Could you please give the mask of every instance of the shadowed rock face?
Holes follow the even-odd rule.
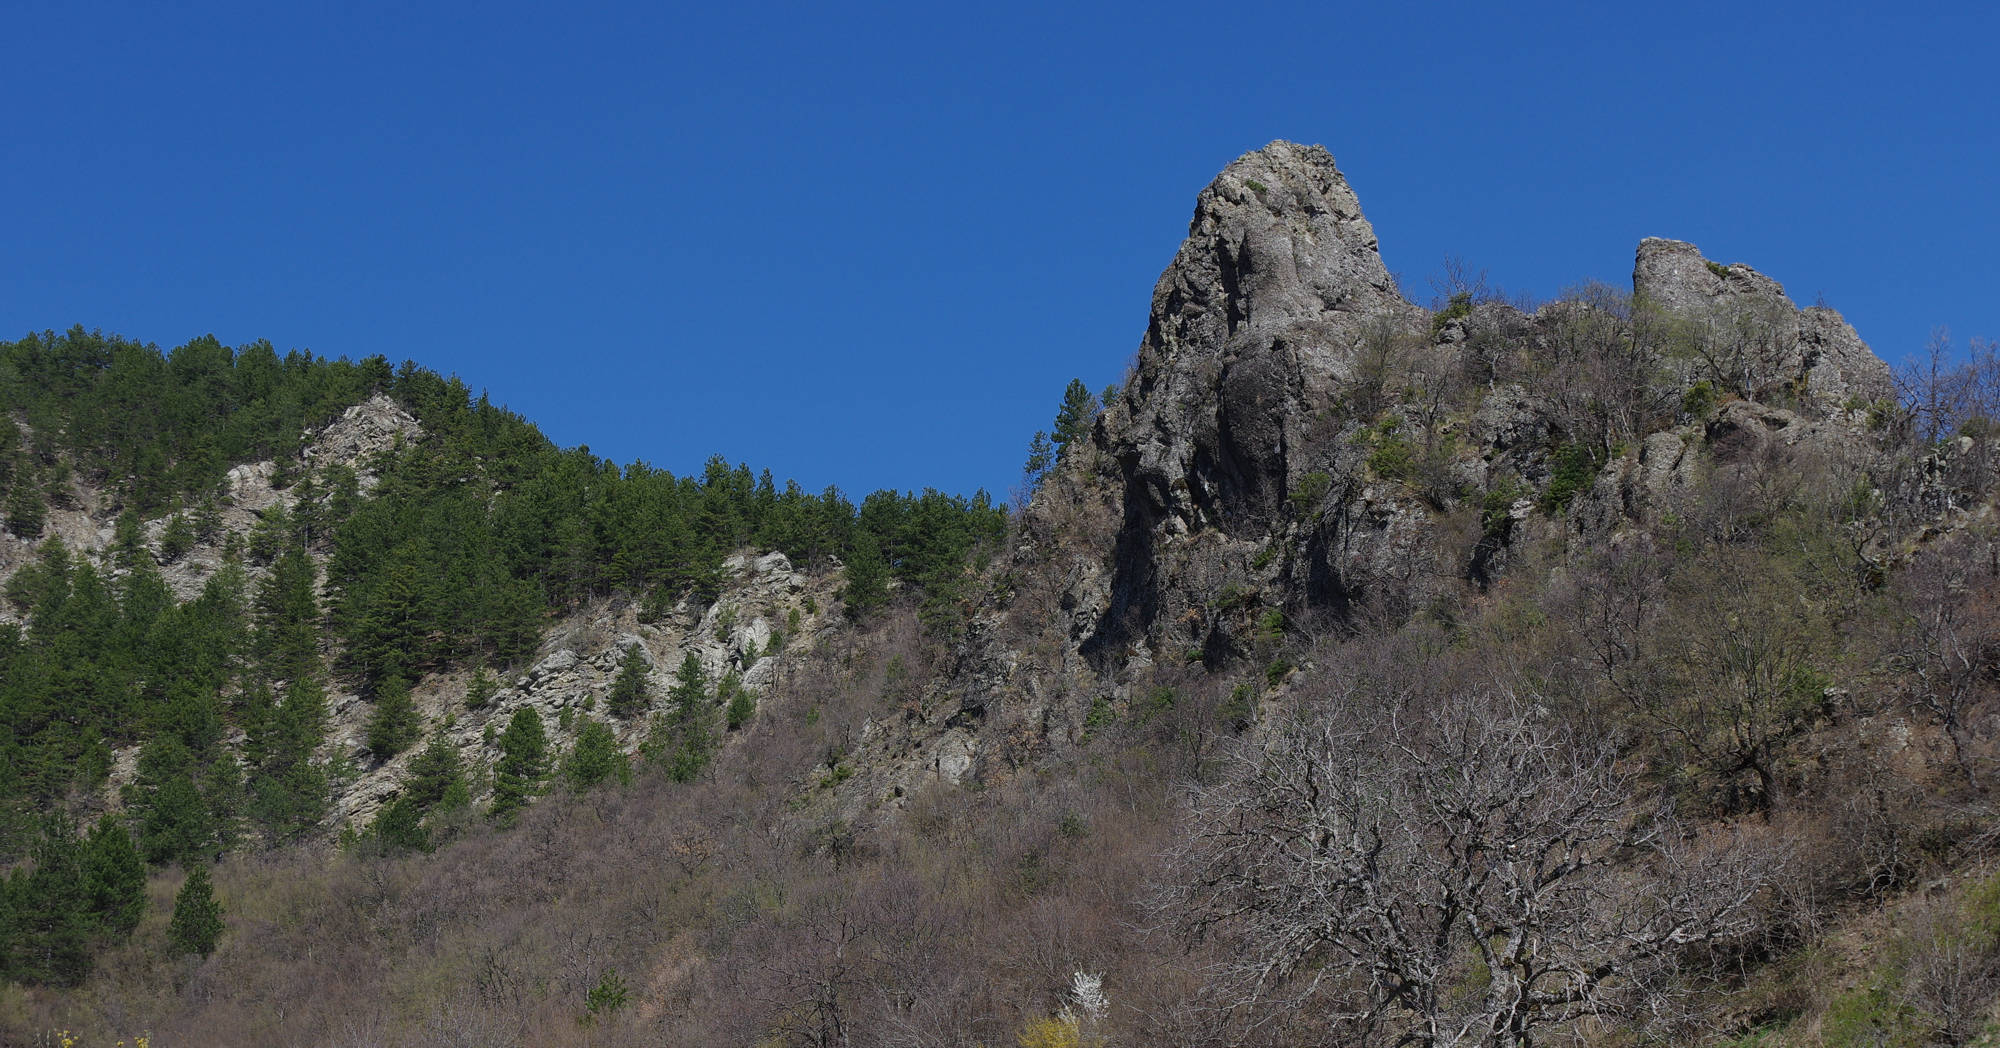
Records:
[[[1634,271],[1634,296],[1684,320],[1708,327],[1723,350],[1740,354],[1740,389],[1728,391],[1759,399],[1783,392],[1803,406],[1836,409],[1849,400],[1871,401],[1894,396],[1891,372],[1835,310],[1823,307],[1797,308],[1777,282],[1744,264],[1723,266],[1705,259],[1694,244],[1650,237],[1639,244]]]
[[[1309,443],[1308,432],[1354,374],[1357,352],[1373,334],[1418,327],[1426,314],[1403,298],[1379,256],[1377,237],[1331,155],[1323,148],[1280,141],[1237,159],[1200,193],[1187,238],[1157,284],[1136,373],[1123,401],[1097,432],[1098,449],[1115,465],[1126,518],[1118,538],[1110,603],[1085,652],[1097,663],[1132,648],[1162,611],[1161,590],[1178,588],[1202,566],[1160,546],[1166,537],[1211,529],[1241,541],[1264,539],[1302,474],[1325,464],[1304,464],[1297,452]]]

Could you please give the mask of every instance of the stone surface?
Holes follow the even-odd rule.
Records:
[[[1212,518],[1225,529],[1250,523],[1283,500],[1288,490],[1289,449],[1303,443],[1312,408],[1322,405],[1349,374],[1371,325],[1416,325],[1422,312],[1403,300],[1379,255],[1377,237],[1331,155],[1321,147],[1277,141],[1230,164],[1198,197],[1188,236],[1157,284],[1136,373],[1123,401],[1125,417],[1107,443],[1133,491],[1153,513]]]
[[[1725,266],[1706,260],[1694,244],[1650,237],[1637,248],[1633,280],[1635,297],[1701,329],[1721,358],[1740,358],[1740,388],[1724,391],[1762,399],[1782,394],[1823,414],[1839,410],[1850,401],[1867,402],[1895,396],[1891,372],[1835,310],[1819,306],[1798,310],[1778,282],[1741,263]]]

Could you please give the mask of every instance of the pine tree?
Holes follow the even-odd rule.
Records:
[[[1047,430],[1037,430],[1032,439],[1028,455],[1023,469],[1024,479],[1030,491],[1038,490],[1046,473],[1055,461],[1055,449]]]
[[[470,797],[458,748],[441,732],[434,732],[424,750],[411,760],[403,793],[424,813],[440,808],[447,809],[463,805]]]
[[[669,717],[667,723],[671,741],[658,756],[665,761],[669,776],[677,782],[691,782],[709,762],[714,743],[710,727],[712,698],[708,676],[695,655],[691,652],[685,655],[676,675],[676,681],[669,693]]]
[[[23,458],[15,466],[5,502],[6,527],[16,536],[25,539],[40,538],[46,523],[46,506],[41,495],[38,475],[34,470],[29,459]]]
[[[1090,429],[1100,410],[1100,404],[1080,379],[1073,379],[1068,386],[1054,423],[1052,438],[1058,460],[1066,460],[1072,448],[1088,438]]]
[[[887,581],[888,565],[876,540],[871,535],[856,535],[853,547],[846,564],[847,580],[843,593],[849,617],[858,620],[886,604],[888,599]]]
[[[221,512],[220,495],[217,490],[212,489],[203,495],[196,505],[191,521],[191,525],[197,540],[205,542],[213,541],[221,531]]]
[[[159,542],[159,559],[164,564],[171,564],[181,559],[194,545],[195,535],[193,527],[183,513],[177,511],[170,518],[161,534]]]
[[[491,813],[495,819],[506,821],[525,806],[540,786],[547,772],[547,735],[539,715],[529,706],[516,710],[500,740],[501,756],[494,769],[493,799]]]
[[[303,549],[295,545],[274,561],[271,571],[258,585],[254,601],[257,651],[270,677],[290,680],[311,671],[318,662],[319,613],[312,562]]]
[[[215,897],[207,866],[198,864],[190,868],[185,882],[176,896],[174,908],[167,930],[170,947],[178,953],[194,953],[205,957],[212,953],[223,930],[221,905]]]
[[[609,706],[612,713],[620,717],[629,717],[643,710],[650,702],[648,676],[650,665],[638,643],[627,645],[621,668],[609,698]]]
[[[482,665],[474,674],[468,684],[464,702],[467,709],[475,710],[484,708],[498,691],[498,683],[491,671]]]
[[[107,816],[99,820],[85,839],[82,860],[83,891],[86,909],[102,932],[114,939],[122,939],[135,929],[144,913],[147,901],[144,864],[130,836],[116,817]]]
[[[578,733],[576,743],[563,763],[562,774],[573,790],[583,792],[609,779],[615,779],[621,783],[629,781],[630,769],[624,755],[619,749],[615,735],[607,723],[586,717]]]
[[[413,744],[422,732],[422,720],[413,703],[408,686],[399,676],[390,676],[377,685],[374,711],[367,726],[367,746],[377,761],[387,761]]]
[[[746,725],[755,716],[756,702],[754,694],[742,684],[740,676],[732,669],[724,678],[718,689],[719,696],[725,703],[725,719],[728,730],[735,731]]]
[[[368,831],[368,837],[375,841],[386,851],[430,851],[432,844],[430,835],[421,823],[422,815],[417,805],[406,792],[380,810]]]
[[[325,814],[330,797],[327,771],[312,761],[324,739],[326,715],[324,693],[316,678],[309,675],[291,682],[282,705],[267,709],[259,716],[246,718],[246,752],[252,762],[249,786],[251,813],[273,842],[285,842],[311,830]]]
[[[127,507],[117,519],[111,551],[114,563],[119,567],[129,569],[137,565],[139,554],[144,551],[143,522],[136,508]]]
[[[82,848],[72,819],[59,811],[43,818],[40,836],[32,850],[33,872],[9,877],[5,886],[15,934],[20,938],[9,974],[24,982],[73,985],[81,981],[92,966],[90,939],[96,923],[87,906]]]
[[[194,758],[180,738],[173,735],[158,735],[141,749],[134,782],[124,788],[124,802],[137,821],[137,844],[143,856],[150,863],[188,862],[212,857],[219,849],[214,816],[194,781]]]

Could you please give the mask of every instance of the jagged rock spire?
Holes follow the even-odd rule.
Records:
[[[1348,183],[1325,148],[1278,141],[1233,161],[1199,196],[1186,240],[1158,282],[1127,410],[1130,422],[1114,440],[1113,450],[1162,513],[1186,491],[1200,513],[1234,507],[1256,516],[1285,494],[1286,447],[1297,443],[1306,402],[1330,394],[1350,370],[1353,354],[1372,324],[1414,323],[1421,312],[1404,300],[1381,260],[1376,237]]]

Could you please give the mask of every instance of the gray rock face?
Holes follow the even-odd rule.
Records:
[[[1094,663],[1141,653],[1151,623],[1162,614],[1187,610],[1162,606],[1161,593],[1188,581],[1206,590],[1229,584],[1210,549],[1184,549],[1188,533],[1219,530],[1223,542],[1260,543],[1308,473],[1327,471],[1327,463],[1304,453],[1327,442],[1313,430],[1357,370],[1371,340],[1420,329],[1425,312],[1405,301],[1380,259],[1377,237],[1331,155],[1321,147],[1277,141],[1230,164],[1198,197],[1188,236],[1157,284],[1136,373],[1117,409],[1106,415],[1094,438],[1101,459],[1116,475],[1124,516],[1107,600],[1090,602],[1098,623],[1085,648]],[[1399,516],[1387,509],[1374,522],[1385,527]]]
[[[1414,323],[1422,313],[1403,299],[1380,258],[1376,236],[1332,156],[1321,147],[1277,141],[1230,164],[1199,196],[1188,236],[1157,284],[1135,380],[1125,402],[1129,420],[1111,440],[1109,449],[1156,512],[1208,516],[1225,529],[1257,520],[1287,494],[1287,450],[1300,443],[1311,405],[1323,403],[1353,369],[1353,356],[1372,325]]]
[[[1824,413],[1837,410],[1849,400],[1872,401],[1895,394],[1889,370],[1836,311],[1821,306],[1799,310],[1776,281],[1743,264],[1724,266],[1705,259],[1693,244],[1650,237],[1638,246],[1634,274],[1634,295],[1690,325],[1690,335],[1701,340],[1704,354],[1735,375],[1737,388],[1725,391],[1759,399],[1780,395]]]

